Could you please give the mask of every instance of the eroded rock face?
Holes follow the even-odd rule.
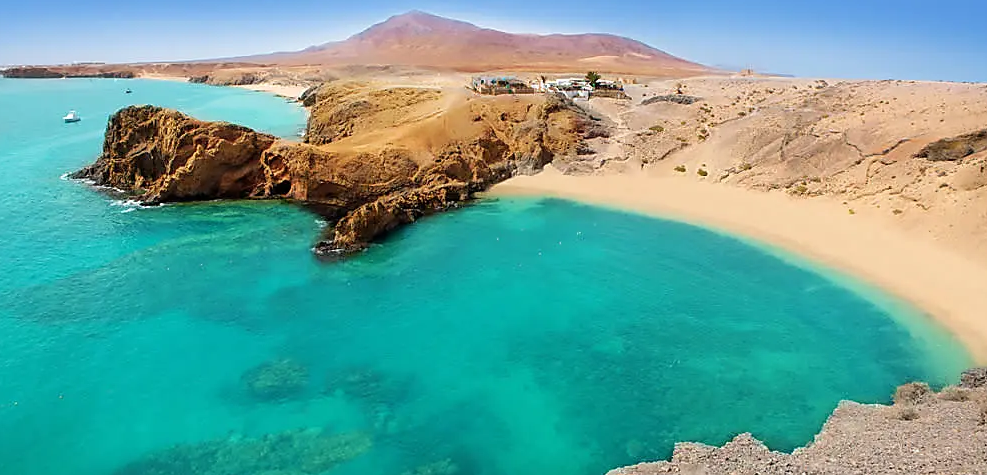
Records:
[[[276,140],[274,136],[255,132],[248,128],[227,123],[198,121],[176,111],[150,106],[133,106],[120,110],[110,118],[105,137],[102,154],[94,164],[74,174],[73,178],[87,178],[102,186],[109,186],[133,193],[142,201],[152,203],[222,198],[245,198],[255,194],[255,189],[264,181],[259,159],[262,153],[273,145]]]
[[[513,175],[535,173],[552,160],[574,155],[584,148],[582,142],[587,119],[584,113],[564,98],[536,96],[446,100],[442,91],[401,88],[368,91],[366,85],[352,83],[319,88],[309,94],[316,101],[308,126],[308,144],[278,141],[275,137],[232,124],[200,121],[175,111],[149,106],[128,107],[114,114],[108,123],[103,153],[95,163],[73,175],[134,194],[137,199],[152,203],[223,198],[287,199],[303,203],[335,224],[314,250],[320,256],[341,256],[361,249],[399,226],[411,223],[424,216],[458,206],[473,194]]]
[[[972,389],[975,388],[987,388],[987,367],[981,367],[968,370],[963,372],[961,376],[961,387]]]
[[[982,151],[987,150],[987,129],[955,137],[943,139],[932,143],[925,147],[914,156],[920,158],[925,158],[931,161],[956,161]]]
[[[5,69],[0,71],[0,75],[7,78],[29,79],[66,78],[134,78],[135,74],[133,71],[124,69],[109,69],[105,70],[98,68],[91,68],[83,66],[78,66],[74,67],[62,67],[58,68],[40,67],[16,67]]]

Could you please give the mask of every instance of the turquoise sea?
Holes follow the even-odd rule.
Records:
[[[808,443],[840,399],[886,403],[896,385],[916,379],[946,384],[971,362],[955,340],[906,305],[829,270],[819,270],[760,246],[694,226],[552,199],[492,200],[418,222],[348,262],[320,263],[309,253],[322,225],[317,217],[293,205],[273,202],[222,202],[142,208],[61,176],[93,161],[100,151],[107,116],[125,104],[146,103],[174,107],[201,118],[229,120],[291,138],[304,126],[304,112],[278,98],[236,89],[151,81],[0,80],[0,473],[23,475],[170,475],[187,474],[476,475],[601,474],[616,466],[669,456],[675,441],[692,440],[718,444],[749,430],[778,451]],[[60,117],[75,108],[84,121],[63,125]]]

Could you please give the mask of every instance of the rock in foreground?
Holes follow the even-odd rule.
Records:
[[[987,474],[987,383],[971,376],[969,385],[947,388],[940,393],[914,399],[902,398],[894,406],[866,405],[844,401],[836,409],[812,443],[789,454],[772,451],[750,434],[742,434],[720,448],[694,443],[681,443],[676,445],[671,461],[640,464],[611,471],[608,475],[653,475],[671,473],[703,475],[752,474],[810,474],[833,475],[914,474]],[[983,375],[985,370],[970,370],[969,375]]]

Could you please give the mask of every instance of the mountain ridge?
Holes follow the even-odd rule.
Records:
[[[298,51],[274,53],[236,58],[241,61],[291,66],[308,65],[390,65],[445,69],[463,72],[475,72],[501,70],[550,72],[569,72],[591,70],[610,73],[667,76],[703,74],[713,69],[675,56],[640,41],[609,33],[553,34],[508,33],[416,10],[393,16],[343,40],[314,45]]]

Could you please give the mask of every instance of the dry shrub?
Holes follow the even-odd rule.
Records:
[[[931,390],[927,383],[913,382],[899,386],[896,391],[893,398],[895,404],[916,404],[921,402],[933,392]]]
[[[951,386],[943,389],[939,394],[940,399],[948,401],[959,402],[968,401],[971,396],[971,391],[966,389],[960,388],[955,386]]]
[[[898,406],[893,408],[893,417],[898,420],[909,421],[915,420],[919,418],[919,412],[914,406],[910,405],[906,405],[904,406]]]

